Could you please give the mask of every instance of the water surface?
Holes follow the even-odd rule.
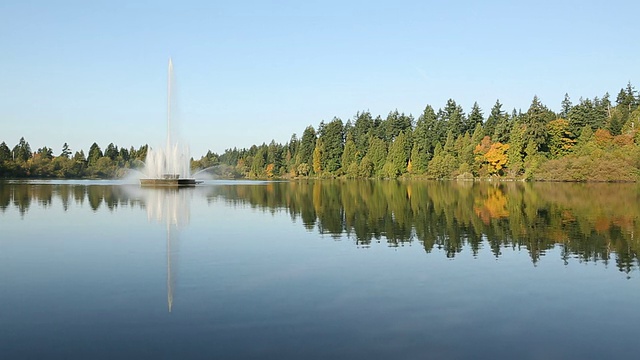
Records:
[[[0,358],[39,358],[239,358],[450,359],[629,358],[635,356],[636,325],[640,319],[638,269],[640,194],[637,184],[553,184],[366,181],[334,182],[209,182],[195,189],[161,190],[101,181],[0,182]]]

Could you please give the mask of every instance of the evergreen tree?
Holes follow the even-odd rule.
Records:
[[[104,156],[110,158],[108,159],[114,160],[116,159],[119,153],[118,147],[116,146],[112,143],[110,143],[107,147],[104,153]]]
[[[458,163],[453,153],[453,142],[454,142],[451,131],[449,131],[444,148],[439,142],[434,150],[434,156],[429,162],[427,173],[428,176],[436,179],[449,178],[458,167]]]
[[[612,115],[607,126],[607,130],[613,135],[620,135],[623,127],[629,118],[629,117],[625,110],[620,111],[618,108]]]
[[[427,169],[428,163],[433,155],[433,151],[437,143],[439,143],[439,138],[436,115],[434,109],[429,105],[427,105],[422,114],[418,119],[413,135],[413,146],[411,154],[412,170],[414,172],[420,174],[424,173]]]
[[[12,156],[15,162],[25,162],[32,157],[31,149],[29,143],[25,141],[24,137],[21,137],[18,144],[13,148],[12,152]]]
[[[334,118],[331,122],[320,128],[318,137],[321,141],[323,146],[321,160],[321,166],[323,170],[329,173],[333,173],[341,168],[341,158],[343,153],[344,141],[344,129],[342,121],[338,118]]]
[[[514,124],[518,118],[515,108],[510,116],[506,113],[502,116],[498,118],[494,132],[491,137],[494,142],[508,143],[511,130]]]
[[[524,152],[527,143],[525,138],[526,134],[526,127],[520,123],[516,122],[512,128],[509,137],[510,139],[509,148],[507,152],[507,159],[508,157],[507,167],[509,170],[509,174],[513,177],[518,176],[522,173]]]
[[[583,128],[588,125],[591,126],[591,124],[595,114],[594,115],[595,110],[593,102],[589,99],[580,98],[579,103],[575,107],[571,108],[567,115],[567,119],[569,123],[569,127],[568,130],[577,137],[579,136]]]
[[[483,113],[477,102],[474,103],[468,117],[465,127],[464,132],[470,132],[470,133],[474,131],[477,125],[482,125],[484,121]]]
[[[74,155],[73,160],[77,162],[85,162],[87,161],[84,153],[83,150],[79,150],[81,151],[76,151],[76,153]]]
[[[367,152],[366,156],[372,164],[372,171],[374,176],[383,176],[382,169],[385,163],[387,155],[387,146],[384,140],[373,136],[370,140],[370,146]]]
[[[300,143],[299,150],[296,157],[296,165],[306,163],[310,169],[313,163],[313,158],[314,150],[316,142],[316,132],[313,126],[308,126],[304,131]]]
[[[502,105],[498,99],[492,108],[490,114],[487,119],[486,123],[484,125],[484,136],[494,137],[496,131],[496,127],[502,122],[505,121],[505,114],[502,109]]]
[[[324,150],[324,146],[321,139],[319,137],[316,141],[316,145],[315,145],[313,153],[312,166],[313,172],[318,175],[321,175],[323,170],[322,165],[322,159]]]
[[[295,166],[296,166],[295,162],[299,148],[300,143],[295,132],[291,137],[286,147],[287,151],[285,157],[285,161],[287,168],[287,170],[291,172],[295,172]]]
[[[12,159],[11,152],[9,148],[4,141],[0,144],[0,166],[6,161],[11,161]]]
[[[283,148],[281,144],[277,144],[273,138],[267,148],[266,163],[267,165],[272,164],[273,168],[272,175],[280,175],[281,168],[283,165],[283,161],[282,152]]]
[[[572,103],[568,94],[569,93],[565,93],[563,101],[561,103],[561,111],[559,115],[561,117],[559,118],[568,119],[569,112],[571,111],[572,107]]]
[[[94,166],[97,162],[99,159],[103,157],[103,154],[100,148],[97,143],[94,142],[91,146],[89,150],[87,161],[89,167]]]
[[[583,156],[592,154],[595,149],[595,142],[592,141],[594,137],[594,133],[590,126],[585,126],[585,128],[581,130],[581,133],[572,149],[573,153],[578,156]]]
[[[369,140],[372,134],[374,123],[373,119],[370,113],[368,112],[357,113],[354,127],[353,132],[353,141],[355,142],[356,152],[358,160],[362,159],[365,155],[369,147]]]
[[[591,118],[589,123],[592,129],[598,129],[603,128],[606,126],[608,119],[611,115],[611,105],[608,93],[606,93],[601,100],[596,96],[593,101],[594,107]]]
[[[348,133],[352,133],[353,136],[354,126],[354,124],[352,123],[350,119],[344,124],[343,128],[343,132],[345,140],[346,142],[346,137]]]
[[[629,81],[626,88],[620,90],[616,100],[618,106],[623,108],[626,112],[630,113],[637,108],[639,101],[636,95],[636,91]]]
[[[397,110],[389,113],[384,123],[385,131],[385,135],[384,139],[387,143],[391,143],[401,132],[406,132],[412,128],[413,122],[413,118],[404,114],[405,113],[400,114]]]
[[[547,130],[546,128],[547,124],[555,118],[555,114],[552,112],[542,104],[537,96],[534,96],[531,104],[524,118],[524,125],[526,126],[525,143],[532,143],[538,151],[546,151],[547,134]]]
[[[63,145],[62,150],[60,156],[60,157],[69,158],[72,152],[71,151],[67,143],[65,142]]]
[[[77,178],[81,177],[85,175],[86,165],[86,158],[83,150],[79,150],[81,151],[76,151],[73,157],[73,162],[72,167],[69,171],[71,177],[75,177]]]
[[[456,104],[456,103],[453,99],[449,99],[445,107],[439,115],[441,121],[443,121],[446,125],[446,132],[452,132],[454,138],[463,133],[466,129],[464,122],[464,113],[462,107]]]
[[[373,136],[384,140],[386,132],[385,123],[379,114],[373,121],[373,125],[370,133],[372,137]]]
[[[453,131],[448,131],[446,140],[443,147],[443,151],[447,153],[454,154],[455,154],[455,141],[456,137],[454,135]]]
[[[550,122],[548,126],[549,152],[552,158],[558,158],[568,153],[575,142],[573,134],[570,133],[569,128],[569,124],[567,120],[561,118]]]
[[[387,170],[385,175],[391,177],[396,177],[403,174],[407,171],[407,166],[409,159],[411,149],[409,136],[405,135],[405,132],[400,132],[391,145],[387,157],[386,163]]]
[[[50,160],[53,158],[53,153],[52,149],[49,148],[45,146],[46,147],[40,148],[38,149],[36,153],[37,154],[39,155],[41,159],[45,159]]]
[[[484,137],[484,129],[482,124],[477,124],[471,136],[470,141],[463,150],[464,152],[464,160],[471,168],[474,175],[478,175],[479,168],[475,166],[475,159],[474,152],[475,148],[479,145]]]
[[[458,160],[459,165],[457,169],[459,173],[466,173],[472,171],[472,167],[474,163],[474,150],[476,145],[481,141],[481,136],[477,143],[474,142],[469,134],[469,132],[465,132],[464,135],[461,135],[456,139],[454,147],[455,151],[454,150],[455,155]],[[476,134],[482,135],[482,130],[480,125],[477,129]]]
[[[257,151],[255,155],[253,156],[250,169],[250,176],[255,177],[263,177],[265,174],[266,157],[267,153],[267,148],[266,144],[262,144],[261,146],[256,148]]]
[[[129,149],[128,151],[125,147],[121,147],[123,148],[120,148],[119,155],[118,155],[124,162],[129,161],[130,157]]]
[[[606,92],[599,104],[602,108],[604,114],[606,114],[605,118],[607,118],[611,116],[611,108],[612,106],[610,98],[610,93]]]
[[[353,132],[347,132],[346,139],[344,149],[341,160],[342,167],[344,173],[353,173],[349,171],[351,165],[356,164],[356,170],[357,168],[357,152],[355,143],[353,139]]]

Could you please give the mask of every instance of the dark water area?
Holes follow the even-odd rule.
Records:
[[[284,182],[210,181],[193,189],[147,189],[114,181],[32,181],[0,183],[0,359],[218,358],[223,359],[568,359],[635,358],[640,293],[638,252],[640,244],[640,186],[636,184],[594,184],[362,181]]]

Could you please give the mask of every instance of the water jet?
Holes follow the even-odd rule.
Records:
[[[169,58],[168,68],[167,95],[167,131],[166,148],[153,149],[149,149],[146,158],[144,172],[145,177],[139,180],[142,187],[179,187],[194,186],[202,181],[197,181],[191,177],[190,170],[190,159],[188,147],[180,147],[178,143],[172,143],[171,131],[172,109],[172,96],[173,66],[171,58]]]

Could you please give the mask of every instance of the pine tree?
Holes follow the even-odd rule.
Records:
[[[521,174],[523,165],[523,154],[525,150],[526,142],[525,138],[526,132],[526,126],[516,123],[512,128],[509,138],[510,138],[509,148],[507,152],[507,159],[508,157],[507,167],[509,170],[511,176],[517,176]]]
[[[119,153],[118,147],[116,146],[112,143],[110,143],[107,147],[104,153],[104,156],[110,158],[108,159],[114,160],[116,159]]]
[[[464,132],[473,132],[477,125],[482,125],[484,121],[483,113],[477,102],[475,101],[469,114],[467,122],[466,121]]]
[[[341,160],[342,167],[344,173],[349,173],[349,169],[353,164],[357,164],[357,152],[355,143],[353,139],[353,132],[347,133],[344,149]]]
[[[537,96],[534,97],[524,119],[524,125],[526,126],[525,143],[531,142],[538,151],[546,151],[547,134],[546,125],[555,118],[555,115],[542,104]]]
[[[318,137],[323,146],[321,160],[321,167],[323,171],[334,174],[341,167],[341,158],[343,153],[344,143],[344,129],[342,121],[338,118],[334,118],[331,122],[320,128]]]
[[[317,139],[315,147],[313,152],[312,167],[313,171],[316,175],[320,175],[321,174],[323,170],[322,165],[322,155],[324,147],[322,143],[321,139]]]
[[[62,150],[60,156],[60,157],[69,158],[72,152],[71,151],[67,143],[65,142],[63,145]]]
[[[313,126],[308,126],[304,131],[302,137],[300,141],[299,150],[296,157],[296,166],[305,163],[311,168],[313,163],[313,157],[315,145],[317,140],[316,137],[316,132]]]
[[[486,123],[484,125],[484,135],[488,136],[493,138],[496,131],[496,127],[505,120],[505,114],[502,109],[502,105],[498,99],[492,108],[490,114],[487,119]]]
[[[394,140],[389,149],[387,160],[388,165],[387,166],[388,170],[385,175],[392,177],[396,177],[406,172],[410,154],[410,141],[408,136],[402,131]]]
[[[97,143],[94,142],[91,146],[89,150],[87,161],[88,165],[90,167],[95,165],[99,159],[103,157],[103,154],[100,148]]]
[[[432,158],[434,149],[439,140],[436,115],[433,108],[428,104],[423,113],[418,119],[413,134],[413,145],[411,153],[412,172],[420,174],[424,173],[427,169],[429,160]]]
[[[572,107],[572,103],[568,94],[569,93],[565,93],[563,101],[561,103],[561,110],[560,115],[559,113],[560,118],[567,119]]]
[[[45,159],[50,160],[53,158],[53,153],[52,149],[49,148],[45,146],[46,147],[40,148],[36,151],[36,154],[40,156],[41,159]]]
[[[400,114],[397,109],[394,111],[389,113],[384,123],[385,131],[385,136],[384,138],[387,143],[391,143],[401,132],[406,132],[412,129],[413,123],[413,118],[404,114],[405,113]]]
[[[13,148],[12,152],[12,156],[15,162],[25,162],[33,156],[31,149],[29,144],[22,136],[18,144]]]
[[[372,137],[370,141],[370,146],[367,152],[367,156],[369,160],[372,164],[373,176],[383,176],[382,169],[385,163],[387,155],[387,147],[386,143],[381,139],[376,137]]]
[[[374,122],[371,114],[367,111],[368,112],[357,113],[353,131],[354,136],[353,141],[355,142],[356,152],[358,160],[362,159],[365,155],[369,147],[369,140],[372,134]]]
[[[457,105],[453,99],[449,99],[441,115],[441,119],[446,125],[446,130],[447,132],[451,131],[455,138],[466,130],[466,127],[464,123],[464,119],[465,119],[463,110],[461,106]]]

